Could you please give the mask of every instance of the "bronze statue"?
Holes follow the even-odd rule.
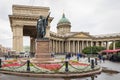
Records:
[[[40,16],[37,22],[37,27],[36,25],[37,29],[37,39],[39,39],[44,38],[44,37],[46,33],[46,28],[48,25],[48,20],[50,13],[49,14],[47,17],[47,18],[42,17],[44,16]]]

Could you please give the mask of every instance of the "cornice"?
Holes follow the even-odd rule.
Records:
[[[95,41],[107,41],[120,40],[120,36],[117,35],[117,36],[104,37],[100,38],[102,37],[95,38],[94,36],[90,35],[90,36],[92,37],[86,38],[83,37],[83,38],[81,36],[80,41],[82,39],[89,39]],[[52,32],[50,32],[50,36],[52,37],[66,39],[67,39],[71,38],[70,39],[74,37],[71,37],[72,35],[69,36],[60,35],[56,33]],[[78,36],[77,38],[73,38],[77,40],[78,39],[80,38]],[[77,33],[77,32],[74,34],[73,35],[77,34],[81,33],[79,32]],[[89,35],[88,33],[83,33],[85,34]],[[82,33],[84,32],[81,32]]]
[[[114,35],[114,37],[112,34],[108,36],[106,35],[107,36],[102,36],[98,37],[94,36],[93,39],[107,39],[116,38],[120,38],[120,34],[118,32],[118,35]]]
[[[51,36],[58,38],[63,38],[65,37],[54,32],[50,31],[50,36],[53,37]]]
[[[21,15],[9,15],[9,18],[12,19],[19,19],[24,20],[22,19],[26,20],[24,19],[31,20],[38,20],[39,18],[39,16],[31,16],[23,15],[25,16]],[[50,17],[49,20],[52,21],[53,19],[53,17]]]
[[[46,10],[50,10],[49,7],[37,6],[30,6],[26,5],[28,6],[24,5],[13,5],[13,9],[19,9],[17,10],[24,9],[41,9]]]
[[[30,19],[34,20],[37,20],[38,18],[38,16],[27,16],[23,15],[25,16],[19,15],[9,15],[9,18],[12,19],[18,19],[22,20],[23,19],[27,19],[32,20]]]

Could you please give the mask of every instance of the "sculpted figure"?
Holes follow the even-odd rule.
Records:
[[[46,17],[48,18],[44,18],[43,16],[40,16],[37,22],[37,39],[39,39],[44,38],[44,37],[46,34],[46,28],[48,25],[48,19],[50,14]]]

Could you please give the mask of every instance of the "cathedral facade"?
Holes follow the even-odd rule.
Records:
[[[109,49],[109,42],[113,42],[113,49],[115,49],[115,42],[119,40],[120,40],[119,35],[120,37],[120,34],[118,33],[113,34],[97,35],[90,35],[89,32],[71,32],[71,22],[66,18],[64,12],[62,16],[62,17],[57,24],[57,33],[51,32],[50,32],[51,48],[53,52],[58,53],[70,52],[74,53],[78,53],[82,52],[82,51],[85,47],[94,46],[101,46],[107,48],[105,49]]]

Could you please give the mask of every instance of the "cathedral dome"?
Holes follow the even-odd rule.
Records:
[[[62,16],[63,17],[59,20],[58,24],[62,24],[66,23],[70,24],[70,21],[66,18],[64,12]]]
[[[66,18],[64,12],[62,16],[62,17],[59,21],[57,25],[57,33],[60,34],[65,34],[70,32],[71,30],[71,25],[70,21]]]

